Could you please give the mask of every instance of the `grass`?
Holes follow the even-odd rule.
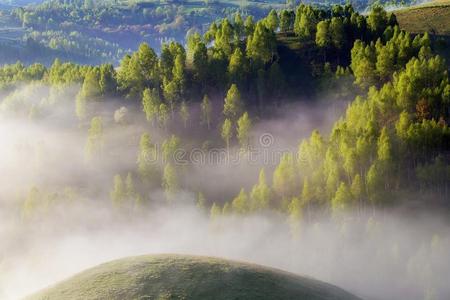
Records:
[[[75,300],[106,299],[110,300],[121,299],[210,299],[221,300],[244,299],[288,299],[321,300],[354,300],[358,298],[332,285],[278,270],[251,264],[207,257],[176,255],[149,255],[122,259],[103,264],[83,272],[27,298],[25,300]]]
[[[438,1],[429,2],[425,4],[414,6],[396,11],[394,12],[401,28],[413,33],[423,33],[427,31],[433,34],[443,36],[450,36],[450,0],[436,0]]]

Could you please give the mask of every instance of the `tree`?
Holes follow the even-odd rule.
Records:
[[[310,39],[314,36],[317,23],[317,18],[316,18],[314,9],[310,6],[302,6],[300,5],[297,11],[294,26],[294,31],[301,39],[305,40]]]
[[[128,98],[135,98],[140,96],[145,88],[155,88],[159,86],[160,82],[160,68],[158,68],[158,58],[155,52],[146,43],[142,43],[139,47],[137,51],[130,56],[130,55],[125,56],[121,62],[119,70],[117,73],[117,81],[119,90],[125,93]],[[163,67],[161,71],[164,71]]]
[[[103,125],[102,118],[98,116],[92,118],[88,131],[88,135],[85,149],[88,160],[95,156],[100,155],[103,149]]]
[[[185,102],[183,101],[181,104],[179,112],[181,120],[183,121],[184,128],[187,128],[187,126],[190,116],[189,108]]]
[[[200,84],[204,84],[204,81],[207,80],[208,70],[208,56],[207,49],[206,45],[202,42],[201,42],[196,45],[193,56],[193,63],[194,77]]]
[[[135,189],[133,177],[131,172],[128,172],[125,181],[125,192],[127,200],[132,201],[137,200],[137,194]]]
[[[363,183],[360,175],[358,173],[353,179],[350,189],[351,189],[351,193],[353,197],[354,200],[360,205],[361,205],[362,197],[364,189]]]
[[[272,60],[273,57],[276,53],[276,41],[274,33],[266,27],[262,21],[257,23],[257,24],[253,35],[249,36],[247,40],[246,50],[248,57],[252,59],[255,64],[264,64]]]
[[[249,203],[247,193],[244,191],[246,190],[242,188],[240,191],[240,192],[233,200],[231,205],[232,207],[233,212],[239,214],[244,214],[248,212],[249,210]]]
[[[317,25],[316,35],[316,39],[315,40],[317,45],[322,48],[326,48],[330,46],[331,42],[331,38],[329,30],[329,24],[328,20],[323,20],[325,21],[320,21]]]
[[[104,64],[100,66],[100,73],[99,84],[102,95],[112,95],[116,92],[117,86],[116,76],[116,72],[114,68],[111,64]]]
[[[242,149],[244,149],[248,148],[249,144],[249,134],[251,127],[251,121],[247,112],[245,112],[239,119],[237,122],[237,137]]]
[[[223,112],[225,116],[226,117],[230,119],[234,120],[238,117],[237,116],[241,115],[243,108],[243,104],[241,100],[241,96],[236,84],[232,84],[227,93],[226,97],[224,101],[224,107]]]
[[[372,10],[368,16],[367,20],[367,24],[373,35],[376,36],[382,34],[387,26],[388,22],[387,14],[383,7],[379,5],[377,5],[372,8]]]
[[[114,178],[114,184],[113,189],[110,193],[110,197],[114,207],[116,208],[120,208],[124,203],[123,202],[125,198],[126,194],[126,192],[124,184],[122,179],[120,175],[115,175]]]
[[[377,154],[378,160],[385,162],[389,162],[393,160],[392,153],[392,146],[390,138],[386,127],[383,127],[377,144]]]
[[[245,57],[240,49],[241,48],[236,48],[236,49],[232,55],[231,54],[230,61],[228,67],[228,73],[230,81],[231,82],[238,83],[244,85],[244,79],[247,71],[246,70],[246,62]]]
[[[175,168],[172,163],[167,163],[164,169],[162,181],[162,185],[164,189],[166,195],[166,199],[170,202],[172,202],[177,191],[178,191],[179,187],[179,181],[177,173]]]
[[[265,20],[265,21],[267,28],[271,30],[272,31],[276,31],[279,25],[279,21],[277,13],[273,8],[269,13]]]
[[[332,211],[334,216],[338,216],[343,213],[347,211],[350,207],[352,202],[352,196],[350,190],[347,185],[343,182],[341,182],[332,200],[331,207],[332,205]]]
[[[329,29],[331,41],[332,45],[337,49],[341,49],[345,46],[346,42],[346,33],[344,29],[344,25],[341,18],[333,17],[329,25]]]
[[[76,102],[75,113],[77,117],[80,121],[84,121],[86,119],[87,115],[87,107],[86,98],[82,96],[80,95],[82,94],[78,94],[76,98]]]
[[[201,124],[206,124],[208,129],[210,129],[211,120],[212,106],[211,101],[210,103],[209,97],[205,94],[202,101],[201,106]]]
[[[317,24],[316,37],[315,41],[318,47],[322,48],[322,49],[324,56],[324,61],[326,61],[326,56],[327,48],[330,47],[331,43],[331,36],[329,30],[329,21],[327,20],[323,20],[325,21],[321,21]]]
[[[382,81],[386,81],[392,76],[394,71],[395,71],[395,64],[394,66],[395,58],[395,52],[393,47],[390,46],[393,44],[391,44],[384,46],[380,46],[377,54],[376,69],[378,75]]]
[[[297,171],[295,165],[294,157],[291,153],[286,153],[281,157],[280,162],[275,170],[273,174],[273,182],[272,186],[276,194],[283,198],[289,197],[295,194],[297,190],[298,182]]]
[[[259,174],[258,184],[254,185],[250,194],[251,204],[251,209],[255,211],[268,209],[270,204],[270,189],[267,184],[266,181],[266,177],[264,169],[261,169],[261,170]]]
[[[301,226],[301,222],[303,217],[303,213],[302,204],[299,198],[297,197],[293,197],[289,204],[288,208],[289,222],[291,230],[292,235],[295,237],[300,233]]]
[[[160,126],[164,129],[166,129],[170,118],[170,112],[169,108],[165,103],[161,103],[159,107],[159,111],[158,120]]]
[[[142,98],[142,102],[143,110],[145,113],[147,121],[151,122],[153,125],[158,116],[159,110],[161,103],[161,102],[158,90],[156,88],[152,89],[148,88],[144,90]]]
[[[222,211],[220,207],[215,203],[212,204],[210,211],[210,218],[211,220],[215,220],[222,215]]]
[[[280,15],[280,31],[283,32],[287,32],[293,29],[293,15],[292,11],[287,10],[283,10]]]
[[[206,207],[206,200],[204,194],[201,192],[199,192],[197,196],[197,199],[196,206],[199,210],[204,211]]]
[[[137,157],[138,171],[142,180],[148,182],[156,179],[157,172],[157,156],[156,149],[154,145],[151,141],[150,135],[147,133],[143,133],[140,139],[138,158]]]
[[[84,79],[80,92],[80,97],[82,97],[86,99],[93,99],[98,98],[101,94],[101,87],[99,83],[99,72],[97,68],[90,68],[87,72]]]
[[[162,149],[162,154],[164,162],[170,162],[177,163],[176,159],[179,158],[174,155],[178,152],[176,151],[181,149],[181,143],[180,138],[179,138],[175,135],[171,135],[168,139],[164,140],[161,147]]]
[[[253,16],[250,16],[250,15],[246,17],[244,24],[245,33],[247,36],[251,36],[253,33],[255,29],[255,25],[254,23]]]
[[[228,150],[230,145],[230,141],[233,135],[232,123],[231,122],[229,119],[225,119],[225,120],[222,126],[221,135],[226,144],[227,150]]]

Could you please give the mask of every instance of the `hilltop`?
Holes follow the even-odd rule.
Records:
[[[428,32],[437,35],[450,35],[450,0],[438,0],[436,1],[430,2],[420,5],[413,6],[395,11],[400,28],[412,33],[421,33]]]
[[[62,300],[67,299],[179,299],[271,299],[350,300],[358,298],[332,285],[312,279],[257,265],[209,257],[178,255],[146,255],[121,259],[103,264],[85,271],[27,298],[27,300],[50,299]]]

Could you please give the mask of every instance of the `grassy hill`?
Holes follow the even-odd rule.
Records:
[[[239,262],[225,260],[217,258],[176,255],[149,255],[122,259],[103,264],[83,272],[27,298],[27,300],[78,299],[88,300],[93,299],[205,299],[223,300],[238,299],[271,299],[350,300],[358,298],[332,285],[309,278],[302,277],[275,269]]]
[[[422,33],[427,31],[436,35],[450,35],[450,0],[436,0],[438,1],[429,2],[425,4],[414,6],[396,11],[394,11],[401,28],[413,33]]]

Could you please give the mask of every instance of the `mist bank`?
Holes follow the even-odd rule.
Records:
[[[147,213],[119,216],[94,205],[86,206],[75,205],[69,212],[63,211],[39,222],[2,233],[1,240],[10,242],[2,249],[1,262],[1,299],[17,299],[97,264],[122,257],[146,254],[173,253],[214,256],[256,263],[308,276],[340,286],[365,299],[448,299],[450,292],[446,280],[450,274],[450,264],[447,258],[450,247],[449,223],[435,214],[422,214],[407,218],[401,213],[386,214],[381,212],[367,221],[358,219],[352,214],[347,215],[344,222],[319,220],[313,224],[304,224],[294,233],[291,226],[282,216],[272,212],[247,216],[234,215],[211,219],[208,214],[192,205],[176,204],[172,206],[160,206]]]

